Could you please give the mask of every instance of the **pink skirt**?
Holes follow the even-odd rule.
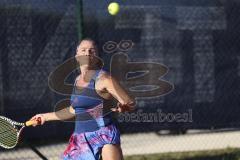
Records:
[[[99,160],[101,152],[102,147],[106,144],[119,144],[120,146],[120,133],[119,131],[114,124],[103,127],[96,131],[92,132],[88,132],[77,134],[79,133],[73,133],[71,137],[70,136],[69,144],[61,157],[62,160]]]

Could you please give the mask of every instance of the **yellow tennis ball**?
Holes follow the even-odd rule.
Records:
[[[108,11],[111,15],[115,15],[119,12],[120,8],[119,4],[115,2],[113,2],[109,4],[108,7]]]

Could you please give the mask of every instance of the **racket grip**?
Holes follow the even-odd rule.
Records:
[[[36,120],[32,120],[25,122],[25,126],[30,126],[37,125],[41,124],[41,119],[39,116]]]

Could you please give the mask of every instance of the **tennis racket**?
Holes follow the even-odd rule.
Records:
[[[20,123],[12,120],[3,116],[0,116],[0,146],[6,149],[10,149],[15,147],[19,141],[19,137],[22,130],[26,127],[39,124],[40,122],[41,124],[41,120],[40,118],[35,120],[31,120],[24,123]]]

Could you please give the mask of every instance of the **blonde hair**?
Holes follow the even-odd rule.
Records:
[[[97,45],[95,41],[93,39],[89,38],[85,38],[81,40],[78,44],[79,47],[80,45],[83,41],[88,41],[92,43],[93,43],[94,46],[97,50]]]

